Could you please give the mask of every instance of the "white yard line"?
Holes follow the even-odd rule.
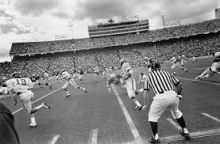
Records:
[[[47,143],[50,144],[56,144],[56,143],[60,137],[60,135],[56,135]]]
[[[220,123],[220,119],[211,115],[207,113],[200,113],[203,115],[209,118],[210,118],[215,121]]]
[[[186,80],[196,82],[210,84],[220,86],[220,83],[208,82],[209,81],[196,80],[188,78],[178,77],[177,78],[184,80]]]
[[[33,104],[41,100],[42,99],[43,99],[58,91],[62,88],[58,88],[60,89],[57,89],[45,95],[31,103]],[[23,109],[24,108],[21,108],[17,110],[11,113],[13,114],[13,115],[17,113]]]
[[[190,133],[191,138],[198,138],[210,136],[220,135],[220,128],[216,128],[218,129],[214,129],[202,131],[194,132]],[[171,136],[165,137],[160,138],[161,143],[168,143],[181,140],[185,140],[183,139],[185,138],[180,135],[175,135]]]
[[[97,144],[98,130],[99,129],[92,129],[89,136],[88,144]]]
[[[172,125],[178,130],[182,129],[181,128],[173,119],[169,118],[167,118],[168,122]]]
[[[193,69],[198,69],[198,70],[202,69],[206,69],[208,67],[200,67],[196,68],[190,68]],[[171,69],[171,67],[162,67],[163,70],[163,68],[166,69]]]
[[[123,105],[123,101],[121,99],[119,94],[114,85],[111,85],[113,91],[116,97],[121,108],[126,119],[132,133],[135,139],[136,144],[143,144],[143,141],[133,121],[131,118],[131,117],[128,112],[124,104]],[[147,141],[146,144],[149,144]]]

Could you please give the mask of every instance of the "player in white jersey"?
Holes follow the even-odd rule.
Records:
[[[139,76],[138,84],[144,84],[144,82],[147,77],[146,73],[145,75],[144,72],[141,72]]]
[[[82,79],[84,75],[84,72],[82,68],[80,67],[78,67],[77,73],[79,81],[80,81],[84,80]]]
[[[0,91],[4,90],[3,94],[7,95],[8,94],[12,95],[14,96],[15,104],[16,106],[17,102],[17,97],[19,97],[23,105],[23,107],[30,116],[30,118],[31,122],[29,126],[32,127],[36,127],[37,125],[34,115],[34,113],[35,113],[41,109],[44,108],[50,109],[50,106],[49,106],[44,102],[40,104],[40,105],[33,108],[32,105],[32,99],[34,98],[34,94],[30,89],[34,88],[33,87],[33,84],[31,80],[28,78],[13,78],[6,81],[5,84],[6,87],[2,87],[1,86]],[[6,88],[7,90],[7,91],[5,90]],[[4,98],[3,96],[2,98]]]
[[[201,74],[196,77],[195,80],[201,80],[205,78],[209,78],[213,76],[215,73],[219,73],[220,75],[220,52],[216,52],[214,55],[215,59],[213,61],[212,65],[204,70]]]
[[[87,90],[83,87],[79,86],[75,83],[74,78],[76,76],[75,73],[72,75],[67,72],[68,71],[62,70],[61,73],[61,78],[59,79],[65,79],[66,81],[65,85],[64,83],[63,90],[65,91],[66,95],[67,98],[68,96],[69,98],[70,94],[68,90],[69,85],[73,86],[75,88],[83,90],[86,94],[87,92]]]
[[[99,77],[99,75],[100,77],[102,73],[100,68],[98,66],[94,66],[93,71],[95,75]]]
[[[52,85],[49,83],[49,79],[50,77],[48,72],[46,71],[44,72],[43,73],[43,83],[41,84],[48,86],[49,86],[50,89],[52,89]]]
[[[172,63],[171,69],[173,74],[175,75],[176,73],[174,70],[174,68],[178,68],[176,67],[181,68],[181,70],[184,70],[187,74],[188,71],[184,65],[186,57],[183,55],[181,56],[180,54],[179,56],[175,56],[171,58],[170,62]]]
[[[124,88],[125,86],[128,95],[130,99],[134,102],[136,106],[135,109],[140,110],[142,109],[142,105],[140,103],[137,99],[136,97],[137,93],[136,88],[136,82],[133,76],[133,70],[131,68],[130,64],[125,61],[126,60],[122,60],[120,61],[121,67],[122,76],[121,80],[123,80],[120,82],[124,83]]]

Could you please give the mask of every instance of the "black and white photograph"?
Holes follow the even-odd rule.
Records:
[[[0,144],[220,144],[220,0],[215,0],[0,0]]]

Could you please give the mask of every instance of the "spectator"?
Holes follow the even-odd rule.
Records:
[[[0,104],[0,144],[20,144],[19,138],[14,125],[14,118],[10,111],[1,103]]]

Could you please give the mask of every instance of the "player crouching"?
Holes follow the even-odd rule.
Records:
[[[32,127],[37,127],[37,125],[34,114],[35,113],[41,109],[44,108],[50,109],[50,106],[49,106],[44,102],[38,106],[34,107],[32,107],[32,100],[34,97],[34,93],[29,89],[33,88],[33,84],[31,80],[28,78],[14,78],[7,80],[4,85],[4,87],[2,87],[1,86],[0,91],[4,96],[0,98],[4,98],[3,99],[8,97],[13,96],[14,98],[15,103],[13,104],[16,105],[17,103],[17,97],[19,97],[23,105],[24,110],[29,114],[31,122],[29,126]]]
[[[204,71],[199,75],[194,79],[196,80],[201,80],[205,78],[209,78],[211,77],[216,73],[220,73],[220,52],[216,52],[214,55],[215,59],[213,61],[212,66],[205,69],[205,71]]]
[[[63,87],[64,92],[65,90],[66,96],[67,97],[71,96],[70,95],[69,91],[68,90],[69,85],[71,85],[75,88],[83,90],[86,94],[87,92],[86,88],[79,86],[75,83],[74,78],[75,72],[74,75],[69,74],[67,71],[63,70],[61,72],[61,78],[59,79],[65,79],[66,81],[66,82]]]

